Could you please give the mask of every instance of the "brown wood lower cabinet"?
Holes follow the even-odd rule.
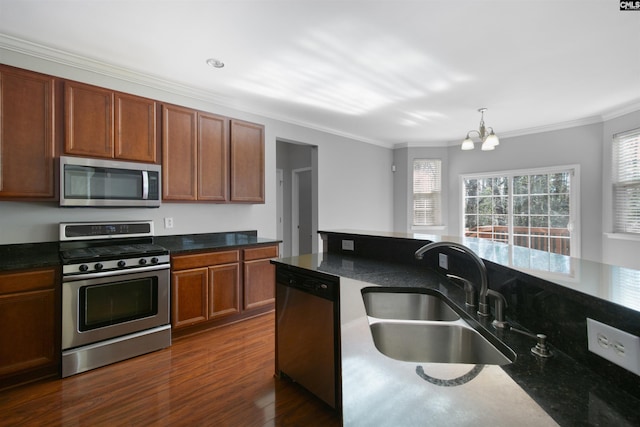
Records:
[[[275,293],[275,275],[274,268],[268,261],[278,255],[278,245],[269,245],[232,250],[225,250],[172,256],[172,325],[175,336],[187,335],[192,332],[248,318],[274,309]]]
[[[240,295],[239,283],[240,275],[239,263],[209,267],[209,312],[209,319],[213,319],[239,313],[241,312],[239,299]]]
[[[39,269],[0,273],[0,389],[22,382],[50,376],[57,375],[60,355],[59,322],[59,314],[57,309],[58,289],[57,269]]]
[[[265,247],[244,249],[244,304],[243,309],[248,310],[258,308],[264,306],[273,306],[275,302],[275,267],[270,263],[270,259],[278,256],[278,246],[267,246]]]

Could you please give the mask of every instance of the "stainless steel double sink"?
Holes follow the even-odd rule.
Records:
[[[424,363],[452,363],[502,365],[513,363],[517,355],[506,345],[481,328],[474,329],[466,319],[470,319],[469,315],[458,309],[440,292],[424,288],[366,287],[361,291],[373,339],[376,347],[382,354],[397,360]]]

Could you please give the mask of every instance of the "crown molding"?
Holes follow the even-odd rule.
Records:
[[[498,133],[501,139],[541,133],[600,123],[628,114],[636,112],[640,112],[640,102],[635,102],[618,108],[610,110],[602,114],[574,120],[527,128]],[[440,143],[436,142],[408,143],[407,142],[394,145],[394,148],[429,148],[448,147],[461,145],[461,139],[454,141],[448,141]]]
[[[263,117],[341,137],[386,148],[393,148],[393,145],[382,141],[370,139],[329,128],[302,121],[297,121],[258,109],[245,108],[229,98],[202,88],[197,88],[136,71],[112,65],[108,63],[10,36],[0,33],[0,48],[12,52],[79,70],[93,73],[158,90],[171,94],[189,98]]]
[[[200,100],[212,102],[230,107],[230,100],[221,95],[203,91],[202,89],[189,86],[148,74],[117,66],[101,61],[72,53],[3,34],[0,34],[0,49],[2,49],[71,68],[117,79],[126,82],[161,90],[173,94],[181,95]]]
[[[79,70],[97,74],[172,94],[228,108],[333,135],[390,149],[419,147],[428,148],[439,148],[460,145],[460,141],[434,141],[391,143],[355,135],[303,121],[292,120],[291,118],[280,116],[271,112],[239,105],[230,98],[204,89],[186,85],[151,75],[82,56],[69,52],[14,37],[0,33],[0,48],[9,51]],[[546,132],[604,122],[633,112],[640,111],[640,100],[621,107],[609,110],[603,114],[565,122],[505,132],[500,132],[500,138],[506,138]]]
[[[608,121],[622,116],[631,113],[640,112],[640,100],[634,102],[621,107],[616,108],[609,111],[603,114],[602,117],[603,121]]]

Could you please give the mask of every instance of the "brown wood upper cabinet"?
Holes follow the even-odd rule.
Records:
[[[55,199],[55,168],[54,163],[56,142],[56,109],[58,80],[53,77],[0,65],[0,198],[41,199]]]
[[[223,202],[228,200],[228,120],[223,117],[173,105],[163,105],[163,126],[162,139],[163,161],[163,199],[185,201],[216,201]]]
[[[177,201],[232,202],[243,203],[264,203],[264,126],[231,119],[221,116],[172,105],[163,105],[163,130],[162,135],[163,169],[163,200]]]
[[[76,82],[65,81],[65,139],[64,150],[65,154],[102,158],[108,158],[153,163],[157,163],[157,106],[156,101]]]
[[[264,203],[264,170],[265,166],[264,151],[264,126],[237,120],[231,120],[231,202]]]

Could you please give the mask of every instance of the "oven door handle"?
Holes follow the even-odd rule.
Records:
[[[63,276],[62,282],[69,282],[90,279],[125,275],[123,274],[128,274],[148,272],[162,270],[170,268],[169,264],[164,264],[160,265],[154,265],[121,270],[114,270],[92,273],[85,273],[74,275]]]

